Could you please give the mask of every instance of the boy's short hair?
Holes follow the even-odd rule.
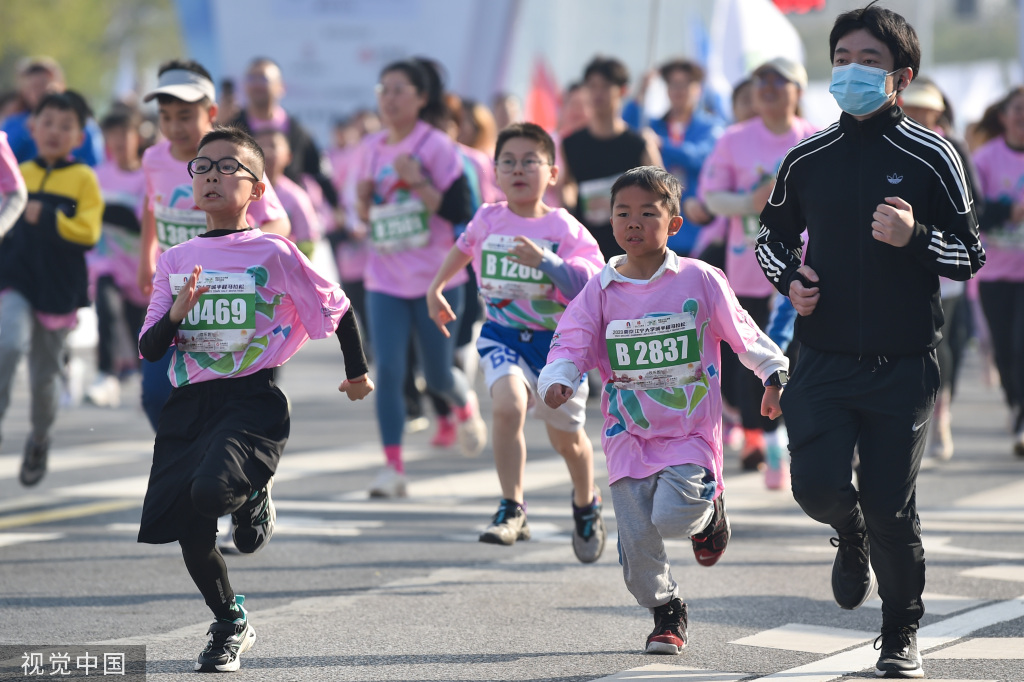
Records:
[[[617,59],[610,57],[604,57],[599,55],[592,59],[590,63],[585,67],[583,78],[584,82],[592,75],[600,75],[615,86],[624,86],[628,84],[630,79],[628,70],[624,63]]]
[[[110,130],[121,128],[137,130],[141,124],[141,116],[138,110],[132,106],[120,103],[116,103],[99,122],[100,131],[106,132]]]
[[[143,101],[147,102],[156,98],[159,104],[166,104],[175,102],[196,103],[204,107],[210,107],[215,102],[215,91],[212,76],[202,65],[195,61],[174,59],[161,64],[158,70],[158,87],[146,95]],[[181,74],[182,78],[173,78],[177,74],[168,72],[186,72]]]
[[[92,114],[91,110],[84,98],[76,92],[71,90],[67,90],[62,93],[51,93],[44,95],[32,114],[37,117],[46,108],[73,112],[81,129],[84,130],[87,120]]]
[[[866,7],[841,14],[837,17],[830,34],[830,59],[834,64],[834,56],[838,41],[851,32],[862,29],[867,30],[870,34],[888,47],[894,57],[894,69],[911,67],[915,74],[920,70],[921,51],[919,39],[914,29],[904,17],[890,10],[874,6],[877,0],[873,0]]]
[[[665,63],[659,67],[659,73],[663,80],[667,82],[673,72],[680,71],[684,73],[693,81],[699,83],[703,83],[705,79],[705,70],[697,63],[689,59],[677,58]]]
[[[554,164],[556,155],[554,142],[550,135],[539,125],[528,122],[519,122],[511,124],[502,130],[498,135],[495,147],[495,160],[499,157],[505,143],[514,138],[523,138],[537,142],[548,157],[549,163]]]
[[[667,209],[672,216],[680,215],[680,199],[682,191],[682,185],[676,177],[659,166],[640,166],[632,169],[622,174],[615,182],[611,190],[611,197],[613,207],[617,193],[626,188],[636,186],[655,194],[664,202]]]
[[[265,158],[261,147],[250,133],[240,128],[232,126],[215,126],[212,130],[206,133],[200,140],[198,150],[206,145],[218,141],[226,141],[252,154],[255,161],[253,172],[262,181],[265,170]]]

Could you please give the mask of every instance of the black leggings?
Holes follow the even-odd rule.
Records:
[[[735,373],[732,378],[726,377],[724,381],[732,381],[734,389],[735,406],[740,410],[743,429],[760,429],[767,433],[775,432],[781,422],[761,416],[761,403],[764,392],[764,386],[755,374],[742,365],[737,358],[735,365]],[[738,301],[758,327],[763,330],[767,328],[774,295],[763,298],[737,296]]]
[[[179,542],[187,570],[216,618],[229,619],[234,617],[232,607],[235,602],[235,596],[228,579],[227,568],[222,555],[216,545],[217,526],[216,521],[218,517],[237,510],[247,501],[248,495],[235,493],[215,477],[203,476],[192,481],[190,495],[182,495],[182,505],[188,509],[182,511],[196,515],[195,523],[189,524],[190,532],[188,536],[180,537]]]
[[[146,309],[133,304],[124,297],[111,276],[102,276],[97,280],[95,302],[98,325],[98,370],[106,374],[115,374],[118,369],[116,361],[119,355],[124,355],[124,349],[128,350],[128,357],[134,357],[140,330],[145,318]]]
[[[979,295],[989,328],[994,357],[1007,403],[1013,410],[1020,410],[1024,405],[1024,282],[994,281],[984,281],[979,283]]]

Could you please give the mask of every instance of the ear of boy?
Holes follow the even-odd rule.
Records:
[[[668,236],[672,236],[678,233],[682,226],[683,222],[683,218],[680,216],[674,216],[671,220],[669,224],[667,232]]]

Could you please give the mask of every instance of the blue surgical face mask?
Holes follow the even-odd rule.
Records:
[[[863,116],[873,113],[886,104],[894,93],[887,93],[884,88],[887,76],[897,71],[888,72],[880,68],[871,67],[855,63],[833,67],[831,83],[829,90],[842,110],[854,116]]]

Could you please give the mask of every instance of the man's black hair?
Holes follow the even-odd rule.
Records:
[[[50,108],[62,111],[70,111],[74,113],[81,129],[84,130],[88,118],[92,116],[91,110],[85,99],[74,90],[67,90],[62,93],[51,93],[44,95],[34,111],[33,115],[38,115],[45,109]]]
[[[612,57],[605,57],[599,55],[592,59],[585,68],[583,79],[585,81],[592,75],[596,74],[601,76],[614,85],[620,87],[629,84],[629,72],[624,63],[619,60]]]
[[[684,73],[693,81],[699,83],[703,83],[705,79],[705,70],[701,65],[692,60],[680,58],[676,58],[665,63],[659,67],[659,73],[664,81],[668,81],[672,73],[676,71],[680,71]]]
[[[199,149],[211,143],[218,141],[226,141],[251,153],[255,161],[252,171],[262,182],[265,166],[265,160],[263,150],[251,134],[241,128],[230,126],[216,126],[202,137],[199,143]]]
[[[888,47],[894,58],[894,69],[910,67],[916,75],[920,71],[921,50],[918,36],[913,28],[904,17],[890,10],[876,6],[874,0],[865,7],[840,14],[837,18],[830,33],[830,58],[834,64],[835,51],[838,41],[850,33],[862,29],[867,30],[870,34]]]

